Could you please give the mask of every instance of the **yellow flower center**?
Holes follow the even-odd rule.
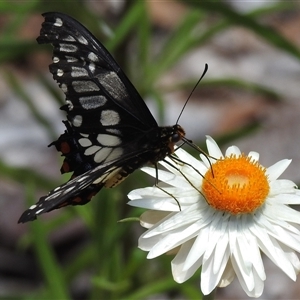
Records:
[[[269,192],[269,184],[266,173],[266,169],[257,162],[243,154],[238,157],[234,155],[220,159],[212,165],[212,171],[210,168],[205,174],[202,187],[202,190],[208,204],[219,210],[228,212],[234,215],[253,212],[264,203]]]

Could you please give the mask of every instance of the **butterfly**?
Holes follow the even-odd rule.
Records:
[[[48,146],[53,145],[65,157],[61,169],[61,173],[72,172],[71,180],[50,191],[48,195],[41,197],[37,203],[33,205],[22,214],[18,222],[22,223],[36,219],[36,216],[67,205],[81,205],[85,204],[104,187],[111,188],[116,186],[135,170],[147,164],[151,164],[156,166],[157,162],[173,154],[175,144],[180,141],[186,141],[184,128],[177,124],[160,128],[142,98],[111,55],[99,41],[79,22],[67,15],[55,12],[43,13],[44,21],[37,42],[41,44],[53,44],[53,54],[52,63],[49,67],[54,79],[66,96],[66,104],[60,108],[66,112],[67,119],[64,123],[66,127],[65,132],[55,141]]]

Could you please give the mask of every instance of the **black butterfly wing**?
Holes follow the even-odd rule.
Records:
[[[77,201],[79,205],[80,204],[84,204],[88,202],[103,186],[105,180],[109,178],[111,172],[118,169],[116,166],[111,167],[105,164],[97,167],[97,168],[90,170],[85,173],[81,174],[49,192],[49,194],[40,198],[38,202],[30,207],[23,213],[19,219],[18,223],[23,223],[35,220],[38,214],[39,215],[61,207],[68,205],[75,205]],[[99,180],[98,184],[93,184],[93,181],[95,181],[95,176],[97,176]]]
[[[18,222],[19,223],[23,223],[35,220],[38,215],[48,212],[54,209],[60,208],[67,205],[83,205],[90,201],[92,197],[100,191],[103,186],[110,188],[118,184],[122,181],[137,168],[141,167],[145,159],[140,160],[136,158],[149,154],[147,149],[137,149],[130,153],[126,154],[120,159],[101,164],[94,168],[89,170],[84,173],[77,176],[65,183],[57,187],[48,193],[48,195],[41,197],[37,203],[33,205],[22,214]]]
[[[66,105],[62,107],[67,113],[66,131],[53,144],[65,157],[61,172],[74,172],[71,180],[51,191],[47,196],[41,197],[39,201],[22,214],[19,222],[25,222],[33,220],[40,214],[67,205],[81,205],[87,203],[103,186],[110,187],[115,186],[135,170],[148,162],[155,163],[173,152],[174,143],[184,137],[184,130],[178,125],[171,127],[159,127],[147,107],[145,103],[113,58],[100,42],[83,26],[75,20],[68,16],[60,13],[45,13],[40,35],[37,40],[39,44],[48,43],[53,44],[53,62],[50,66],[50,71],[66,96]]]
[[[111,161],[124,154],[132,151],[133,141],[136,140],[151,128],[158,128],[157,124],[143,100],[116,62],[105,48],[85,27],[69,16],[59,13],[45,13],[40,35],[37,39],[38,43],[49,43],[53,45],[53,62],[50,66],[51,73],[65,94],[67,104],[63,108],[66,112],[70,125],[66,123],[67,130],[58,140],[52,143],[66,157],[61,172],[74,172],[74,177],[102,163]]]
[[[68,105],[67,110],[68,116],[73,125],[83,130],[90,130],[95,127],[97,129],[103,125],[99,123],[99,111],[105,110],[105,105],[111,110],[105,113],[102,120],[105,124],[118,121],[118,116],[110,112],[122,111],[128,117],[126,121],[127,126],[131,126],[145,130],[157,126],[156,122],[143,100],[132,84],[110,54],[100,42],[81,24],[69,16],[59,13],[54,12],[52,13],[44,13],[45,20],[42,25],[40,35],[37,40],[39,44],[50,43],[53,45],[53,62],[50,66],[50,70],[60,87],[66,95]],[[84,120],[86,115],[88,120]]]
[[[61,170],[63,172],[74,172],[74,177],[102,163],[111,161],[131,151],[134,145],[134,140],[139,140],[149,129],[158,128],[157,124],[145,103],[124,73],[106,49],[85,27],[69,16],[59,13],[45,13],[40,35],[37,39],[38,43],[49,43],[53,45],[53,62],[50,66],[50,70],[66,97],[67,104],[62,108],[66,111],[70,125],[66,124],[67,130],[58,140],[52,143],[66,157]]]
[[[35,220],[38,215],[68,205],[76,205],[76,203],[82,205],[90,201],[93,196],[100,191],[103,186],[116,183],[124,179],[126,170],[122,166],[125,161],[118,160],[108,163],[102,164],[72,179],[49,192],[49,194],[40,198],[38,202],[25,211],[21,216],[18,223],[22,223]],[[124,176],[122,176],[122,172],[124,172]]]

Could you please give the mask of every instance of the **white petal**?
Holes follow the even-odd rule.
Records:
[[[289,261],[288,257],[277,242],[273,237],[270,237],[271,240],[273,244],[274,250],[276,251],[276,255],[273,255],[275,254],[267,251],[270,249],[267,249],[263,250],[268,257],[285,273],[293,280],[296,281],[296,273],[294,267],[290,261]]]
[[[189,189],[167,188],[148,187],[148,188],[137,189],[132,191],[127,195],[130,200],[128,204],[135,207],[140,207],[148,209],[162,210],[167,211],[179,211],[191,206],[192,204],[196,204],[201,207],[208,207],[202,195],[200,195],[197,191]],[[174,198],[169,195],[176,195]]]
[[[288,247],[297,251],[298,252],[300,252],[300,240],[299,231],[296,235],[291,232],[289,232],[283,228],[277,225],[273,224],[272,232],[274,237],[275,238],[283,244]]]
[[[216,159],[219,159],[224,157],[219,147],[215,141],[211,137],[207,135],[206,138],[206,143],[209,155]]]
[[[228,261],[229,255],[230,254],[229,249],[228,234],[223,234],[216,245],[216,247],[214,253],[215,259],[214,257],[214,262],[213,271],[216,275],[218,273],[221,275],[225,269],[226,266]],[[218,281],[219,282],[220,278]]]
[[[206,169],[206,171],[210,169],[211,167],[212,169],[212,164],[217,160],[210,157],[209,159],[205,156],[202,154],[200,154],[200,157]],[[207,172],[203,172],[204,175]]]
[[[176,212],[180,210],[180,208],[176,202],[171,198],[166,196],[165,198],[159,200],[158,202],[157,200],[150,197],[149,198],[145,197],[142,199],[131,201],[130,200],[127,204],[134,207],[138,207],[147,209],[163,211]]]
[[[150,238],[143,238],[143,235],[141,235],[138,241],[138,246],[141,250],[145,251],[149,251],[158,243],[161,238],[160,236],[154,236]],[[147,234],[147,231],[146,232]]]
[[[235,262],[235,269],[237,269],[238,268],[240,276],[239,275],[240,279],[242,277],[247,287],[250,291],[254,288],[254,284],[252,268],[252,264],[249,257],[250,256],[247,250],[248,243],[247,242],[242,234],[239,234],[236,245],[235,249],[233,249],[233,260],[231,260]]]
[[[172,217],[168,218],[162,223],[160,223],[149,230],[145,236],[145,238],[152,237],[150,236],[156,235],[170,231],[174,232],[179,230],[183,230],[183,229],[191,224],[195,223],[198,224],[197,225],[198,229],[202,228],[205,224],[204,220],[201,220],[201,222],[197,223],[196,222],[201,218],[198,213],[196,209],[194,209],[198,207],[195,205],[191,205],[190,207],[183,211],[182,211],[172,214]]]
[[[266,276],[262,259],[260,250],[259,249],[256,239],[248,229],[245,232],[245,234],[249,243],[249,246],[248,253],[251,253],[251,256],[250,256],[252,263],[254,269],[256,270],[257,274],[261,280],[265,280],[266,278]]]
[[[201,230],[200,230],[198,235],[195,240],[184,262],[182,267],[182,271],[186,271],[192,267],[199,259],[202,256],[206,249],[206,245],[208,244],[209,240],[209,228],[206,227]]]
[[[178,157],[178,158],[184,162],[193,166],[196,168],[197,168],[200,162],[200,161],[181,148],[177,148],[175,152],[175,153]]]
[[[294,267],[296,275],[297,274],[299,274],[300,270],[300,261],[298,257],[295,253],[295,252],[290,249],[291,248],[284,246],[286,245],[282,245],[282,248],[285,253],[285,254],[288,258],[288,259]]]
[[[270,193],[268,193],[272,196],[277,194],[292,193],[296,194],[296,190],[297,191],[295,188],[297,187],[295,183],[293,181],[282,179],[278,179],[273,181],[272,180],[269,184],[270,188]],[[299,203],[300,201],[300,196],[299,198]]]
[[[278,162],[267,168],[266,173],[268,176],[269,181],[276,180],[287,168],[291,162],[291,160],[287,159],[285,159]]]
[[[210,256],[202,263],[201,276],[201,290],[204,295],[210,294],[215,288],[218,283],[217,280],[218,277],[216,276],[219,274],[214,274],[212,270],[212,267],[214,263],[213,260],[214,256]]]
[[[278,222],[282,220],[289,222],[300,224],[300,212],[297,211],[288,206],[279,204],[274,202],[272,203],[266,203],[266,208],[263,212],[263,214],[269,218]],[[278,198],[284,197],[282,195],[277,197]],[[263,218],[260,222],[264,222]],[[284,196],[285,201],[287,196]]]
[[[216,244],[218,243],[222,235],[226,232],[226,227],[227,229],[228,222],[224,221],[223,214],[223,212],[219,212],[212,216],[211,217],[212,221],[211,219],[209,238],[209,243],[206,248],[206,251],[204,256],[204,260],[210,257],[215,251]]]
[[[228,157],[232,155],[239,156],[241,155],[241,153],[240,149],[236,146],[230,146],[226,151],[225,156]]]
[[[220,282],[222,278],[223,273],[227,265],[229,257],[230,257],[230,253],[228,245],[227,235],[223,235],[219,240],[221,245],[217,244],[215,250],[210,256],[205,259],[203,257],[203,261],[201,277],[201,288],[204,294],[208,294],[215,289],[215,288]]]
[[[148,167],[145,167],[141,168],[141,170],[146,173],[155,178],[156,178],[156,175],[158,175],[158,179],[170,185],[177,187],[191,187],[190,183],[182,176],[178,176],[170,172],[162,170],[158,170],[158,174],[155,169],[155,168]]]
[[[288,276],[294,280],[295,280],[296,276],[296,275],[292,266],[285,255],[284,254],[281,248],[276,240],[265,232],[265,231],[258,227],[259,225],[257,226],[253,226],[251,229],[256,235],[258,239],[258,244],[261,249],[273,262],[275,264],[285,272]]]
[[[176,231],[171,233],[171,232],[164,236],[164,238],[159,241],[150,251],[146,257],[150,259],[161,255],[165,253],[178,246],[183,244],[196,236],[197,232],[199,232],[199,227],[197,223],[195,223],[189,226],[183,226],[183,228],[179,231],[181,232]]]
[[[264,281],[260,279],[257,275],[254,268],[253,272],[249,275],[253,276],[250,278],[244,278],[240,272],[240,270],[237,265],[234,258],[232,260],[232,264],[238,279],[243,289],[249,297],[258,297],[262,295],[264,285]],[[250,281],[254,284],[251,285],[251,289],[248,288],[248,284]],[[249,280],[249,282],[246,282],[246,280]]]
[[[145,228],[150,228],[155,224],[156,224],[165,218],[170,214],[170,212],[153,210],[147,210],[147,211],[143,213],[140,217],[140,224]]]
[[[259,161],[259,156],[260,156],[258,152],[252,151],[250,151],[248,155],[248,157],[250,157],[253,159],[251,160],[258,161]]]
[[[178,253],[171,263],[173,277],[176,282],[181,283],[182,283],[189,279],[197,270],[201,266],[202,262],[201,258],[199,258],[197,262],[196,262],[188,269],[184,271],[183,270],[183,266],[185,262],[187,254],[188,254],[189,250],[193,243],[193,239],[183,244],[180,249]]]
[[[300,195],[296,194],[282,194],[284,195],[279,194],[271,198],[267,199],[266,203],[270,203],[272,206],[272,203],[277,203],[283,205],[281,206],[285,206],[282,204],[291,205],[300,205]]]
[[[218,282],[218,287],[225,287],[229,285],[233,280],[235,277],[235,273],[234,271],[230,260],[228,260],[226,267],[222,275],[222,277],[219,283]]]

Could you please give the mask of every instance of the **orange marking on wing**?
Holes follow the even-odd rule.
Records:
[[[60,145],[60,151],[64,154],[66,154],[70,152],[70,147],[68,143],[66,142],[62,142]]]

